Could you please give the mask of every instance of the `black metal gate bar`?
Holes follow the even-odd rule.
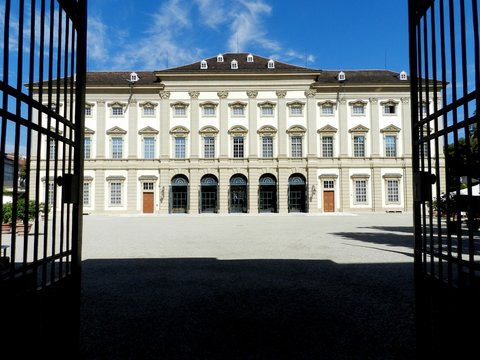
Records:
[[[0,209],[12,208],[12,227],[10,233],[2,234],[0,262],[0,306],[3,312],[0,333],[4,345],[13,347],[20,340],[22,344],[14,349],[19,357],[36,348],[37,353],[49,356],[67,350],[66,354],[75,355],[75,344],[78,338],[82,220],[82,203],[80,199],[83,180],[83,143],[86,59],[86,27],[87,23],[86,0],[5,0],[0,15],[4,19],[3,34],[3,68],[0,81],[0,119],[0,167],[2,171],[0,186],[8,185],[12,195],[12,204],[1,202]],[[12,180],[7,185],[3,176],[8,165],[12,167]],[[34,225],[29,234],[29,219]],[[44,209],[44,218],[40,213]]]
[[[480,317],[477,307],[480,300],[480,198],[473,193],[473,187],[480,185],[480,152],[478,147],[480,66],[479,17],[478,0],[409,0],[409,35],[410,49],[412,132],[413,153],[419,156],[413,158],[414,186],[415,272],[419,358],[461,356],[478,353],[473,329],[478,328]]]

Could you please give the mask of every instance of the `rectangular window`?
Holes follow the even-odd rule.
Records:
[[[110,185],[110,205],[121,205],[122,203],[122,182],[111,182]]]
[[[235,116],[244,116],[245,114],[244,106],[234,106],[232,109],[232,115]]]
[[[186,158],[186,138],[184,137],[176,137],[175,140],[175,158],[179,159],[183,159]]]
[[[365,136],[361,135],[358,136],[354,136],[354,154],[353,152],[354,157],[364,157],[365,155]]]
[[[214,158],[215,156],[215,138],[213,137],[204,137],[204,157],[207,158]]]
[[[84,182],[83,187],[83,205],[86,206],[90,206],[90,195],[91,183],[89,182]]]
[[[123,111],[123,107],[119,106],[115,106],[113,107],[112,108],[112,115],[115,116],[123,116],[124,112]]]
[[[111,142],[112,140],[112,158],[115,159],[119,159],[123,158],[123,138],[121,137],[112,137]]]
[[[396,147],[396,136],[388,135],[389,136],[385,136],[385,156],[388,157],[395,157],[397,156]]]
[[[55,154],[56,146],[55,141],[54,139],[50,139],[49,144],[49,154],[50,160],[54,160],[55,158]]]
[[[334,189],[334,181],[332,180],[324,180],[323,183],[323,188],[326,189]]]
[[[91,106],[86,106],[85,109],[85,116],[88,117],[92,116],[92,110]]]
[[[186,116],[186,106],[183,105],[179,105],[174,107],[174,115],[177,116]]]
[[[367,180],[355,180],[355,203],[358,204],[366,204],[367,202]]]
[[[291,106],[290,107],[290,115],[294,116],[298,116],[302,115],[303,111],[303,106],[299,105],[293,105]]]
[[[272,116],[274,115],[273,106],[262,106],[261,109],[261,115],[264,116]]]
[[[208,106],[204,106],[203,109],[203,115],[206,116],[215,116],[215,106],[211,106],[212,105]]]
[[[396,106],[394,105],[384,105],[384,114],[395,114],[396,112]]]
[[[86,159],[90,159],[91,157],[91,138],[89,137],[85,137],[84,140],[84,158]]]
[[[333,137],[331,136],[323,136],[322,139],[322,156],[325,157],[333,157]]]
[[[144,158],[147,159],[153,159],[155,156],[155,138],[153,137],[145,137],[143,138],[144,142]]]
[[[324,115],[333,115],[333,105],[327,104],[325,104],[321,106],[321,114]]]
[[[152,182],[144,182],[143,185],[143,190],[146,191],[153,191],[154,189],[154,183]]]
[[[152,106],[144,106],[143,109],[143,116],[148,117],[155,116],[155,108]]]
[[[272,158],[273,156],[273,137],[271,136],[263,136],[262,139],[262,156],[266,158]]]
[[[237,136],[233,138],[233,157],[236,158],[243,158],[244,156],[244,138],[245,137]]]
[[[387,180],[387,203],[399,203],[399,182],[398,180],[390,179],[392,180]]]
[[[302,157],[302,137],[298,136],[292,136],[291,139],[291,156],[294,157]]]
[[[365,113],[365,106],[363,105],[353,105],[352,108],[352,114],[355,115],[364,115]]]

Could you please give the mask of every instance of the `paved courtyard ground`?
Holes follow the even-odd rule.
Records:
[[[84,222],[81,348],[85,359],[396,359],[413,359],[415,351],[413,285],[413,231],[411,214],[340,214],[324,215],[302,214],[262,214],[258,215],[208,215],[84,216]]]

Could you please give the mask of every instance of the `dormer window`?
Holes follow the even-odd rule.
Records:
[[[139,79],[138,74],[134,72],[133,71],[130,75],[130,82],[133,83],[137,82]]]
[[[234,60],[232,60],[231,65],[231,69],[238,69],[238,61]]]
[[[200,66],[201,69],[208,69],[208,65],[206,61],[207,60],[202,60]]]
[[[408,80],[408,79],[406,71],[401,71],[399,76],[400,80],[404,81],[407,80]]]
[[[222,54],[218,54],[220,55],[217,55],[217,62],[224,62],[224,58]]]
[[[344,81],[346,80],[346,76],[344,72],[342,71],[340,71],[337,76],[338,81]]]
[[[249,54],[247,57],[247,62],[250,62],[248,63],[254,62],[254,59],[252,54]]]
[[[267,64],[268,69],[273,69],[275,68],[275,64],[274,60],[270,59],[268,62],[268,66]]]

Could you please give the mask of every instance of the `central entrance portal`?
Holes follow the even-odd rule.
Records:
[[[218,179],[213,175],[206,175],[201,179],[200,200],[200,213],[216,213],[218,208]]]
[[[170,213],[188,213],[188,201],[189,183],[187,177],[183,175],[177,175],[172,178],[171,184],[170,197]]]
[[[295,174],[289,177],[289,181],[288,204],[288,212],[307,212],[306,200],[307,199],[306,192],[306,182],[304,177],[300,174]]]
[[[271,174],[266,174],[260,177],[259,186],[259,213],[277,213],[277,181],[275,176]]]

